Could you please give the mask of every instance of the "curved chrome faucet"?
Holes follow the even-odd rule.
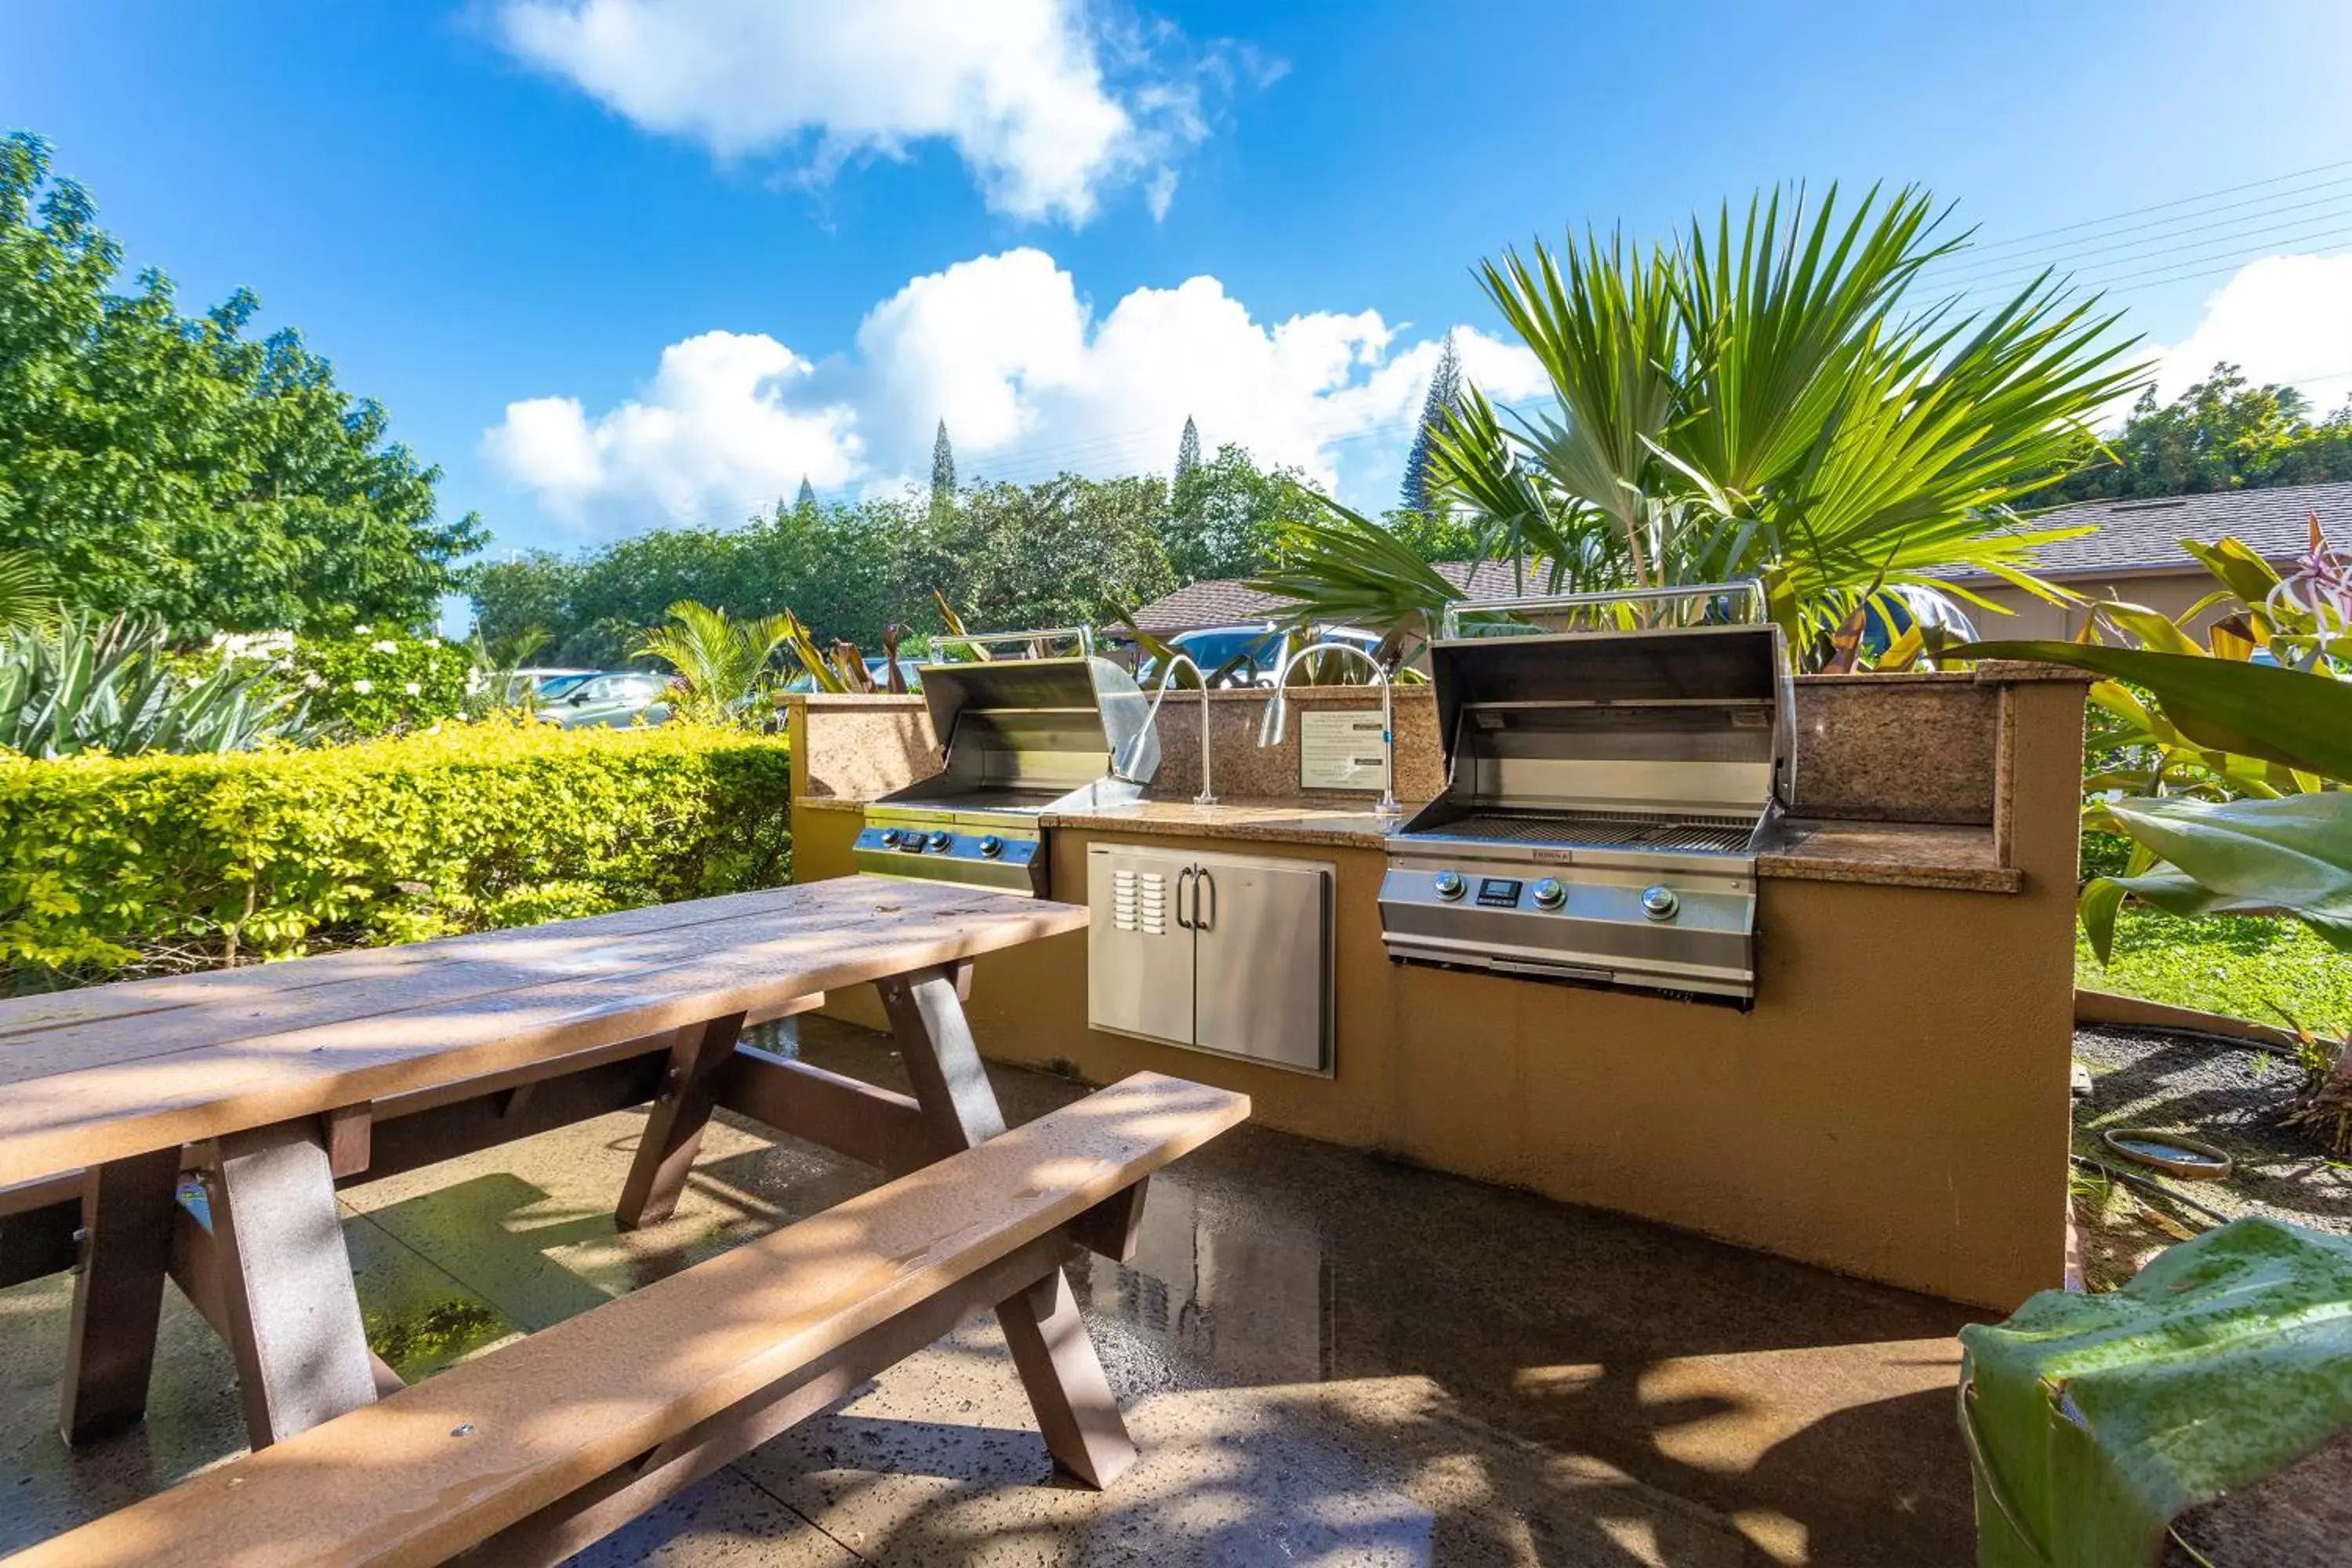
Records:
[[[1209,690],[1206,675],[1195,660],[1183,653],[1172,653],[1156,691],[1145,725],[1147,731],[1156,725],[1160,710],[1181,666],[1189,667],[1194,674],[1200,689],[1202,788],[1193,804],[1205,805],[1217,804],[1212,789]]]
[[[1370,669],[1374,684],[1380,688],[1381,701],[1381,731],[1384,765],[1381,795],[1374,814],[1384,820],[1402,817],[1402,808],[1393,794],[1394,757],[1392,692],[1389,673],[1370,652],[1354,644],[1326,641],[1296,649],[1278,667],[1257,742],[1262,748],[1278,743],[1286,728],[1287,705],[1285,691],[1287,678],[1299,660],[1310,654],[1335,651],[1360,658]]]

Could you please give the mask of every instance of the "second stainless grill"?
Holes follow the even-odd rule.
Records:
[[[1740,621],[1738,611],[1759,599],[1750,584],[1717,585],[1673,593],[1507,601],[1489,606],[1530,619],[1556,610],[1571,626],[1586,615],[1619,629],[1557,631],[1522,625],[1516,635],[1446,638],[1432,646],[1432,674],[1447,768],[1446,791],[1391,837],[1381,901],[1384,942],[1391,958],[1743,1003],[1755,995],[1756,852],[1771,839],[1793,784],[1790,678],[1778,628]],[[1654,615],[1654,609],[1696,604],[1696,615]]]

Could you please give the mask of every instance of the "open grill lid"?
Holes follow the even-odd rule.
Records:
[[[1157,734],[1145,723],[1149,704],[1130,675],[1112,661],[1087,654],[1066,658],[1006,658],[921,666],[919,674],[934,731],[946,753],[946,771],[901,795],[989,791],[1066,793],[1108,776],[1139,784],[1150,781],[1158,767],[1160,749]],[[1046,634],[1004,634],[1035,639]]]
[[[1789,664],[1778,626],[1701,622],[1628,629],[1551,631],[1448,638],[1431,645],[1430,657],[1452,808],[1759,819],[1777,802],[1785,809],[1793,793],[1793,717]],[[1462,611],[1559,612],[1570,625],[1586,609],[1607,605],[1617,620],[1653,618],[1612,608],[1676,598],[1719,604],[1737,584],[1625,595],[1574,595],[1464,605]]]

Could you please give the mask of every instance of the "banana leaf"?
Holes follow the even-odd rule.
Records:
[[[2179,731],[2200,746],[2264,759],[2340,781],[2352,780],[2352,685],[2324,675],[2189,654],[2047,640],[1973,642],[1956,651],[1973,658],[2006,658],[2064,665],[2132,682],[2151,691]]]
[[[2003,1324],[1964,1326],[1960,1420],[1977,1484],[1979,1568],[2148,1568],[2158,1561],[2168,1523],[2179,1511],[2269,1477],[2352,1422],[2352,1241],[2255,1217],[2240,1220],[2167,1250],[2120,1291],[2098,1296],[2042,1291]]]

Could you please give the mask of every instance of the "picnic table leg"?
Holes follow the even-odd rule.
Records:
[[[60,1434],[69,1445],[91,1441],[134,1423],[143,1415],[155,1354],[164,1277],[169,1265],[181,1149],[175,1146],[94,1166],[86,1173],[79,1248],[59,1423]]]
[[[745,1017],[740,1013],[678,1030],[672,1044],[669,1065],[616,1207],[617,1227],[628,1231],[667,1219],[675,1210],[714,1105],[713,1085],[717,1074],[732,1054]]]
[[[1091,1487],[1105,1488],[1132,1463],[1136,1454],[1063,1270],[1056,1267],[1047,1278],[997,1305],[995,1311],[1049,1451],[1058,1467]],[[987,1078],[961,1004],[969,985],[969,963],[883,981],[878,986],[919,1104],[943,1148],[970,1148],[1006,1131],[1003,1113]]]
[[[341,1226],[328,1148],[318,1118],[305,1118],[222,1138],[208,1187],[213,1238],[219,1250],[220,1311],[236,1367],[249,1440],[257,1450],[373,1401],[377,1387]]]

